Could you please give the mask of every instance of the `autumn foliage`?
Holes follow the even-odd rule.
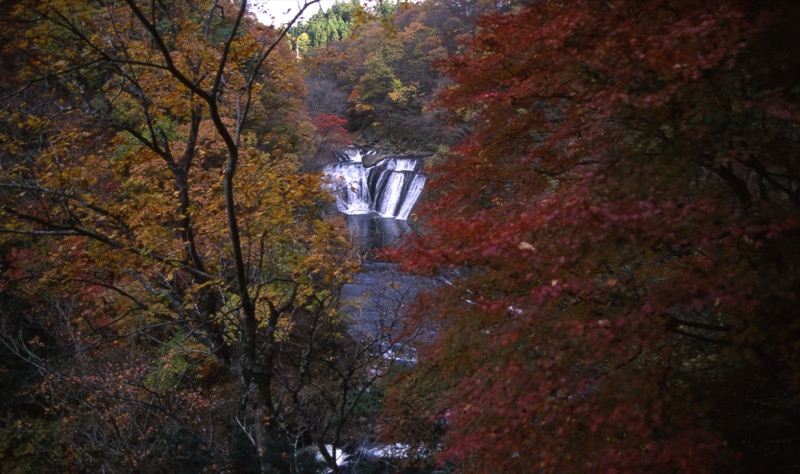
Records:
[[[800,62],[796,53],[800,9],[792,2],[613,1],[533,2],[508,14],[485,16],[467,51],[446,61],[443,68],[454,82],[439,99],[456,120],[464,120],[472,131],[438,170],[424,235],[397,253],[413,271],[444,274],[441,286],[418,305],[419,322],[439,328],[437,340],[424,351],[418,366],[401,376],[392,398],[389,431],[457,470],[468,472],[713,472],[739,464],[745,471],[789,472],[797,464],[800,327],[797,296],[800,292],[798,135]]]
[[[379,1],[375,21],[364,21],[343,40],[307,52],[310,117],[296,55],[279,30],[254,24],[243,2],[148,0],[10,0],[0,12],[0,463],[4,472],[312,472],[317,451],[333,473],[340,469],[330,447],[372,441],[373,411],[382,391],[378,383],[391,367],[387,332],[359,340],[338,308],[340,289],[357,267],[339,220],[323,213],[331,199],[311,172],[321,155],[349,143],[350,136],[434,149],[464,137],[431,175],[426,207],[417,211],[420,236],[393,252],[406,268],[438,282],[415,306],[413,334],[435,338],[389,386],[384,435],[397,446],[409,446],[408,468],[471,472],[792,472],[800,463],[800,238],[800,55],[800,7],[787,0],[431,1],[399,7]],[[378,325],[399,327],[390,317]]]
[[[39,381],[25,384],[33,418],[46,421],[53,436],[49,444],[29,437],[24,450],[13,448],[13,432],[3,432],[1,452],[6,466],[21,462],[28,447],[45,453],[30,471],[175,471],[178,460],[199,459],[192,469],[226,470],[245,458],[248,469],[266,472],[288,464],[289,441],[301,435],[320,445],[341,440],[327,435],[333,422],[303,415],[309,405],[323,403],[309,384],[331,384],[329,352],[344,345],[343,321],[336,311],[337,291],[353,268],[338,222],[322,215],[329,198],[317,175],[300,172],[299,151],[307,149],[312,127],[301,107],[305,93],[296,59],[280,31],[254,24],[247,15],[247,2],[184,2],[43,0],[11,3],[2,13],[3,29],[2,158],[0,165],[0,245],[3,269],[0,297],[19,302],[24,311],[1,310],[0,325],[4,360],[16,358],[31,366]],[[339,408],[356,389],[346,395],[331,389],[325,402]],[[286,352],[303,353],[303,360],[284,360]],[[229,446],[244,439],[239,455]],[[348,413],[337,413],[340,431]],[[349,378],[364,374],[351,368]]]
[[[346,130],[347,120],[334,114],[319,113],[311,120],[315,130],[313,138],[317,156],[322,156],[330,160],[331,154],[351,144],[351,140]]]
[[[347,117],[349,130],[359,139],[371,143],[382,142],[405,148],[433,148],[448,143],[458,132],[439,121],[435,110],[428,107],[432,98],[443,84],[443,76],[431,66],[434,62],[444,58],[459,47],[458,38],[463,36],[471,29],[462,18],[450,11],[451,2],[404,3],[391,14],[380,10],[393,8],[390,2],[379,2],[372,18],[365,16],[358,21],[348,37],[339,41],[330,41],[323,47],[311,49],[304,59],[307,66],[310,97],[310,107],[325,113],[335,113]]]

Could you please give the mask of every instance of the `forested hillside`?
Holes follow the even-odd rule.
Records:
[[[2,472],[471,472],[796,472],[800,454],[800,161],[800,8],[789,0],[503,1],[340,2],[298,24],[280,28],[258,24],[241,0],[10,0],[0,13],[0,464]],[[361,250],[347,219],[337,212],[327,165],[357,155],[364,177],[404,152],[413,166],[392,170],[428,183],[408,223],[406,241],[375,254]],[[379,282],[365,273],[369,266],[396,278]]]
[[[364,12],[355,18],[348,36],[341,41],[329,41],[302,54],[308,92],[308,106],[312,114],[332,114],[346,118],[354,139],[365,144],[390,144],[397,147],[430,149],[434,151],[440,146],[452,144],[461,131],[443,120],[438,109],[431,107],[431,101],[447,81],[436,67],[437,63],[456,51],[473,28],[469,18],[455,13],[448,5],[430,2],[418,4],[402,4],[388,11]]]
[[[308,53],[309,49],[323,46],[330,42],[341,41],[347,39],[355,27],[368,19],[368,11],[357,1],[352,1],[348,3],[342,2],[333,4],[327,11],[316,12],[307,22],[302,21],[292,26],[289,31],[293,39],[296,52],[303,55]]]

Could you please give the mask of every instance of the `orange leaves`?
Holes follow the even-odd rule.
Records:
[[[348,246],[339,227],[323,219],[322,208],[330,199],[315,175],[300,174],[297,154],[305,150],[312,131],[302,105],[304,88],[294,56],[284,43],[264,58],[276,32],[262,29],[257,37],[246,19],[233,33],[236,4],[199,2],[68,2],[64,1],[15,2],[12,25],[19,28],[20,40],[1,47],[15,54],[10,76],[0,79],[1,96],[14,97],[0,117],[13,145],[5,144],[0,169],[1,251],[18,248],[3,265],[3,285],[52,312],[42,312],[57,329],[65,377],[51,380],[68,423],[62,426],[78,457],[89,459],[99,450],[115,459],[90,459],[79,471],[121,470],[144,466],[153,456],[152,440],[171,439],[160,423],[175,420],[175,433],[206,433],[199,415],[214,408],[196,388],[195,369],[211,354],[240,382],[255,406],[247,421],[268,412],[279,403],[265,398],[278,370],[273,357],[289,337],[302,341],[309,327],[294,324],[300,316],[332,323],[337,290],[353,268]],[[254,435],[263,449],[268,439],[261,430]],[[224,405],[235,388],[214,399]],[[170,460],[186,446],[168,450]]]

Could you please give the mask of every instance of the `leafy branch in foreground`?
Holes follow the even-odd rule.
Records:
[[[303,97],[294,56],[283,39],[288,29],[276,30],[255,24],[247,15],[247,2],[198,1],[174,2],[126,0],[122,2],[44,0],[14,3],[1,15],[9,28],[3,52],[14,75],[2,84],[4,153],[0,167],[0,243],[4,252],[3,290],[25,296],[53,319],[42,323],[76,336],[62,342],[75,357],[72,377],[64,377],[65,357],[53,359],[46,385],[70,401],[49,400],[62,412],[87,410],[101,421],[96,432],[81,435],[90,446],[113,442],[112,433],[128,433],[119,437],[119,459],[147,459],[125,450],[148,449],[147,407],[169,412],[180,399],[151,406],[141,402],[141,415],[117,413],[111,399],[138,403],[184,385],[215,364],[235,377],[246,402],[247,435],[254,443],[262,472],[272,472],[281,462],[280,440],[289,432],[276,421],[288,419],[294,408],[280,396],[284,365],[275,364],[289,336],[309,344],[303,320],[337,322],[338,290],[353,268],[338,222],[325,217],[321,210],[329,198],[314,174],[301,174],[297,151],[306,150],[307,132],[312,126],[299,110]],[[95,355],[113,354],[113,378],[130,373],[130,382],[105,388],[95,372],[104,370]],[[75,443],[74,463],[90,471],[105,462]],[[158,369],[148,357],[160,347],[169,352]],[[347,338],[331,329],[316,336]],[[331,376],[323,371],[314,375],[327,381]],[[310,425],[305,434],[321,437]],[[194,404],[206,399],[192,392]],[[181,371],[164,368],[180,362]],[[86,428],[78,423],[72,434]]]
[[[420,364],[403,375],[392,396],[390,434],[420,448],[437,447],[438,461],[467,472],[584,472],[718,472],[734,461],[743,472],[790,472],[798,465],[799,287],[800,98],[794,77],[800,65],[791,45],[800,40],[795,27],[800,11],[792,1],[532,2],[511,13],[484,17],[466,52],[445,62],[444,70],[455,82],[439,99],[457,120],[467,123],[472,131],[438,170],[432,191],[427,232],[397,255],[418,272],[457,271],[464,276],[420,302],[418,320],[441,325],[439,336],[420,356]]]

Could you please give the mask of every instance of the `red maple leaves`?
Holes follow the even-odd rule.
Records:
[[[800,362],[796,356],[800,331],[795,295],[800,287],[797,245],[799,190],[797,123],[791,120],[800,98],[784,70],[797,70],[798,60],[788,54],[790,24],[800,11],[781,2],[579,2],[538,2],[511,14],[486,17],[467,51],[444,66],[455,83],[439,100],[458,118],[469,122],[472,132],[438,171],[428,232],[402,250],[413,252],[404,262],[417,272],[456,269],[463,276],[420,304],[420,320],[434,319],[443,329],[412,372],[394,401],[413,406],[446,427],[441,440],[419,432],[420,419],[398,424],[396,431],[426,444],[443,442],[442,458],[467,471],[536,469],[541,472],[713,470],[725,464],[721,451],[740,449],[755,467],[765,455],[754,432],[796,440],[796,430],[780,431],[782,423],[757,410],[748,412],[750,426],[736,426],[744,406],[794,406]],[[773,449],[769,461],[776,469],[794,455]],[[776,368],[769,376],[758,371],[765,363]],[[782,113],[771,108],[779,96]]]

